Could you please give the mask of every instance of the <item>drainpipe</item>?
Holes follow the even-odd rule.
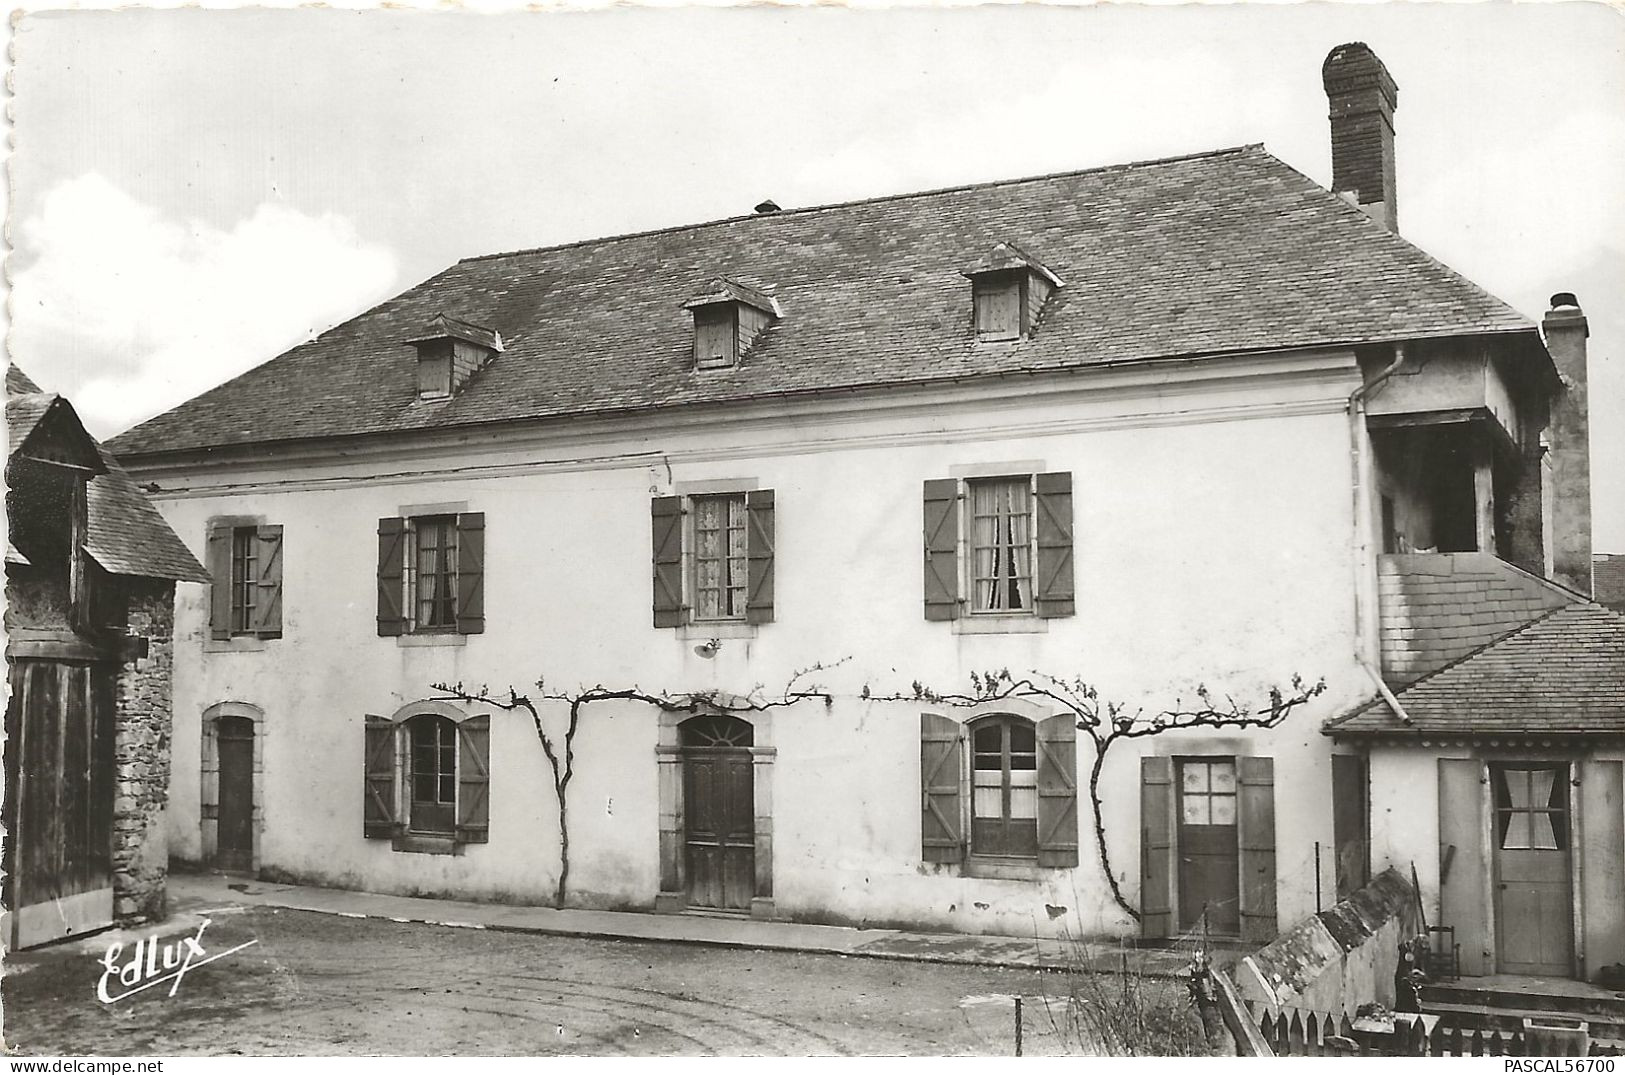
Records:
[[[1401,722],[1408,727],[1413,724],[1413,720],[1383,679],[1377,669],[1364,659],[1360,659],[1359,663],[1375,684],[1380,695],[1393,711]]]
[[[1366,400],[1404,365],[1406,358],[1404,343],[1395,343],[1394,360],[1369,381],[1365,381],[1350,394],[1347,403],[1351,440],[1352,490],[1355,525],[1354,591],[1357,658],[1362,665],[1368,665],[1374,657],[1380,659],[1380,648],[1375,642],[1375,567],[1370,538],[1371,465],[1364,422]]]

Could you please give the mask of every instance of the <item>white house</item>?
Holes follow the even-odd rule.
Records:
[[[1328,57],[1336,193],[1321,188],[1258,146],[1051,176],[745,217],[463,261],[384,304],[120,437],[113,446],[218,580],[178,598],[171,847],[184,857],[311,883],[492,900],[547,902],[558,880],[560,827],[550,768],[527,715],[446,698],[431,685],[603,687],[764,698],[815,662],[831,697],[762,710],[672,713],[630,699],[585,707],[568,795],[572,904],[997,932],[1173,935],[1195,928],[1262,939],[1365,877],[1365,753],[1322,736],[1320,723],[1368,701],[1382,653],[1378,558],[1403,547],[1480,551],[1543,570],[1554,526],[1538,439],[1561,383],[1535,326],[1394,233],[1392,81],[1370,50],[1352,44]],[[1298,672],[1328,689],[1273,729],[1205,728],[1133,739],[1113,749],[1102,771],[1102,833],[1133,919],[1105,884],[1085,787],[1094,751],[1066,708],[1029,697],[970,707],[873,696],[966,689],[972,673],[1002,669],[1082,676],[1106,698],[1158,711],[1198,687],[1252,699]],[[541,705],[556,744],[566,706]]]

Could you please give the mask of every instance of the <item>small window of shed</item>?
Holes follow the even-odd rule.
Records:
[[[735,365],[737,350],[737,310],[732,303],[720,303],[694,309],[696,368],[701,369],[725,368]]]
[[[1021,337],[1023,323],[1022,304],[1024,299],[1022,275],[1019,271],[982,274],[973,280],[973,295],[975,327],[978,338],[984,340],[1013,340]]]

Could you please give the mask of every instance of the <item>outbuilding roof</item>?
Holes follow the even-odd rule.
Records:
[[[293,440],[455,428],[505,421],[610,413],[848,389],[1060,370],[1157,358],[1459,335],[1535,332],[1520,314],[1255,145],[1178,158],[739,218],[465,260],[351,320],[113,440],[121,457]],[[1000,242],[1013,243],[1068,283],[1048,301],[1040,331],[1016,343],[979,343],[972,328],[970,284],[960,273]],[[736,369],[694,374],[691,317],[680,306],[720,277],[773,296],[782,314]],[[506,348],[449,401],[432,407],[418,406],[413,338],[429,318],[442,313],[500,332]]]
[[[116,574],[199,582],[211,581],[207,573],[104,445],[85,434],[70,406],[63,412],[96,454],[98,471],[90,480],[86,491],[87,523],[85,549],[104,569]],[[50,402],[67,402],[57,395],[44,393],[14,364],[6,372],[8,432],[11,438],[8,451],[16,451],[50,408]],[[7,544],[7,563],[28,564],[27,558]]]
[[[1327,722],[1323,730],[1335,738],[1370,736],[1396,737],[1559,736],[1625,736],[1625,617],[1591,601],[1554,610],[1520,629],[1409,685],[1395,696],[1411,723],[1407,723],[1384,701],[1376,700],[1348,715]]]

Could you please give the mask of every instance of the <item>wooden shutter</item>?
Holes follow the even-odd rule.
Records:
[[[1582,896],[1582,937],[1585,960],[1583,979],[1592,982],[1601,966],[1625,962],[1625,788],[1621,761],[1589,759],[1582,763],[1579,793],[1580,803],[1581,837],[1573,844],[1581,856]]]
[[[1244,942],[1262,944],[1273,940],[1277,932],[1276,891],[1276,846],[1273,780],[1273,759],[1265,757],[1238,757],[1238,839],[1240,878],[1239,894],[1242,938]]]
[[[207,565],[211,576],[210,637],[217,640],[229,639],[231,635],[232,588],[231,581],[233,529],[228,526],[214,526],[208,531],[206,551]]]
[[[377,631],[380,636],[400,636],[405,631],[405,619],[403,607],[403,574],[405,554],[405,519],[398,517],[380,519],[378,523],[379,555],[377,574]]]
[[[456,839],[466,843],[483,843],[489,840],[489,715],[480,715],[465,719],[456,725],[458,741],[458,781]]]
[[[364,824],[364,835],[368,838],[391,838],[400,831],[397,789],[398,739],[399,725],[382,716],[366,715],[365,722]]]
[[[484,632],[484,608],[485,515],[477,513],[460,513],[457,517],[457,603],[456,608],[457,630],[459,634],[478,634]]]
[[[1038,616],[1048,618],[1074,615],[1074,543],[1072,478],[1070,472],[1038,473],[1036,480],[1037,565],[1036,572],[1035,609]]]
[[[954,620],[959,614],[958,528],[958,482],[954,479],[935,479],[924,481],[924,612],[926,621]]]
[[[681,497],[653,497],[651,504],[653,574],[653,624],[658,628],[681,626],[684,621],[682,566],[683,511]]]
[[[980,338],[996,340],[1019,338],[1022,331],[1021,303],[1022,299],[1019,274],[1015,272],[989,274],[979,277],[973,282],[973,299],[976,330]]]
[[[964,781],[962,739],[962,728],[959,723],[937,714],[921,713],[922,862],[949,863],[964,861],[965,851],[962,798]]]
[[[1069,715],[1057,715],[1037,722],[1037,797],[1038,865],[1049,867],[1076,867],[1078,863],[1078,803],[1076,729],[1075,719]]]
[[[1368,817],[1367,795],[1368,789],[1366,758],[1359,755],[1332,755],[1332,795],[1336,890],[1338,900],[1345,898],[1366,884],[1369,879],[1369,859],[1367,833]]]
[[[258,559],[257,598],[253,627],[256,634],[264,639],[281,637],[282,629],[283,530],[281,525],[259,526],[257,531]]]
[[[746,613],[746,623],[756,624],[772,622],[774,617],[775,498],[773,490],[757,490],[746,493],[747,522],[748,578]]]
[[[1461,972],[1465,975],[1480,975],[1494,971],[1488,962],[1490,954],[1489,921],[1485,888],[1487,819],[1484,810],[1485,797],[1483,763],[1478,760],[1440,758],[1437,763],[1440,870],[1440,907],[1437,925],[1453,926],[1460,949]]]
[[[1166,757],[1142,757],[1141,762],[1140,842],[1141,850],[1140,918],[1141,936],[1149,938],[1166,938],[1174,934],[1174,787],[1173,761]]]

